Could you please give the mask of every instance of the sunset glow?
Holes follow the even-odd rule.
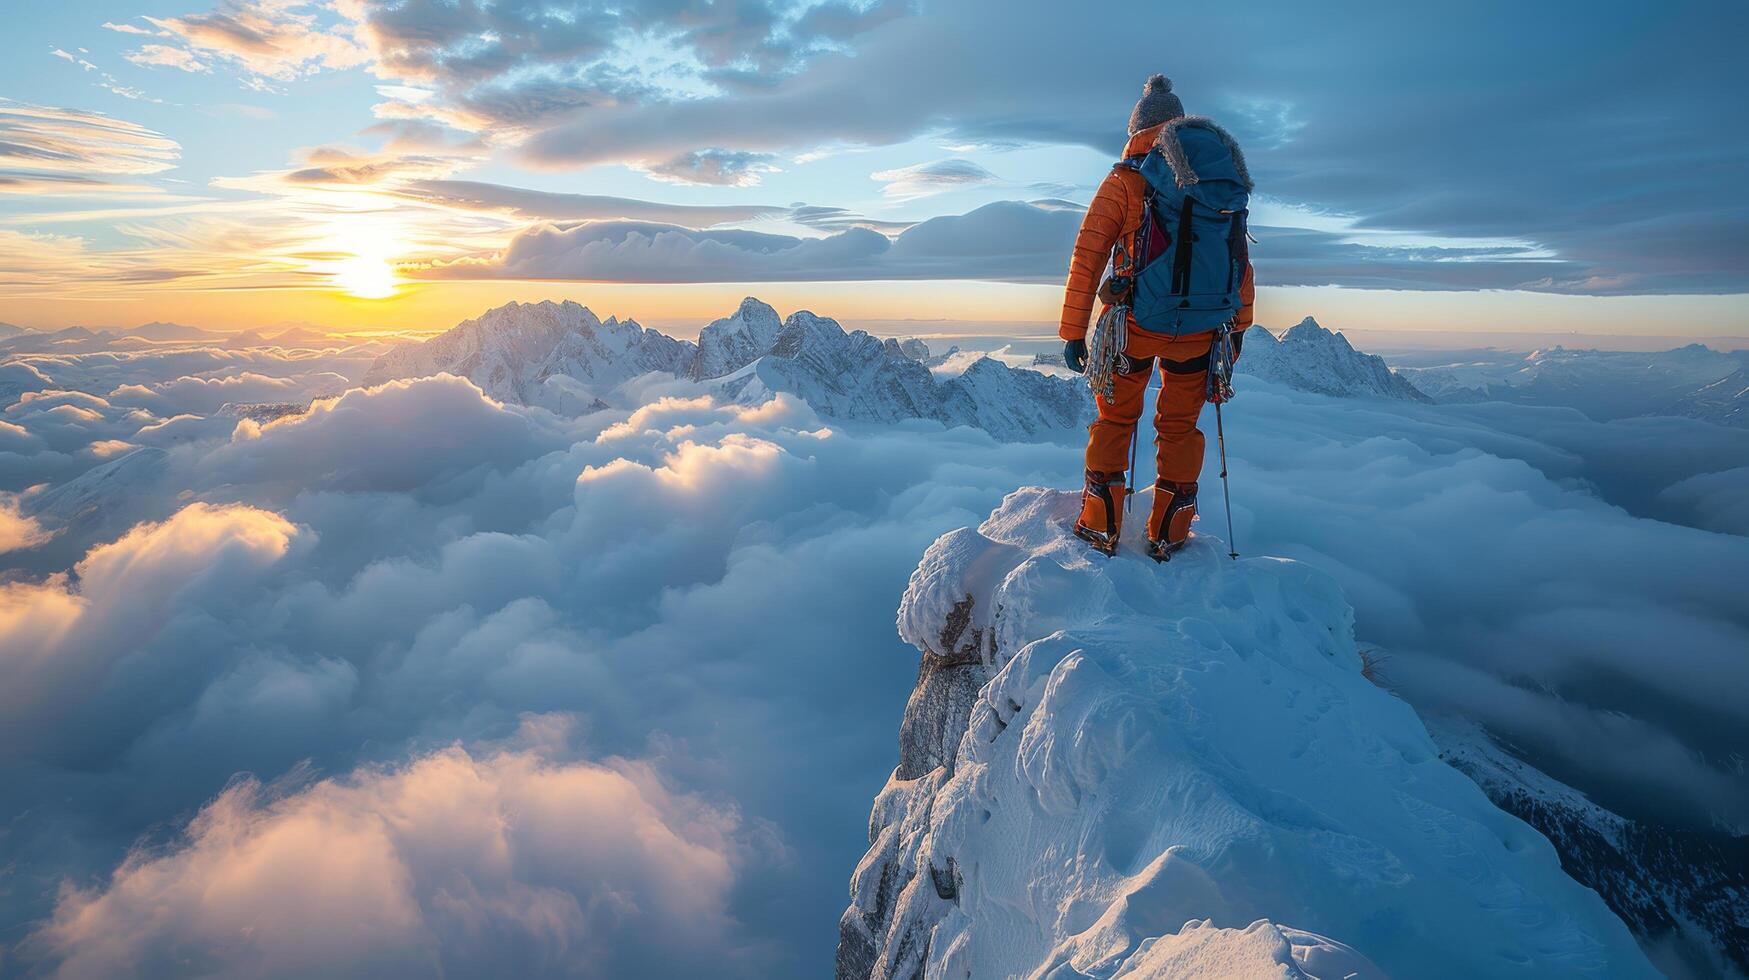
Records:
[[[1076,215],[1121,144],[1132,82],[1125,73],[1079,75],[1072,91],[1038,73],[1013,75],[1014,60],[979,67],[940,47],[954,24],[883,15],[839,38],[799,6],[771,20],[770,39],[740,38],[744,52],[769,41],[776,88],[735,88],[723,73],[748,70],[741,52],[695,39],[658,45],[632,11],[606,11],[588,46],[537,40],[547,23],[583,30],[577,11],[517,14],[521,2],[418,28],[381,1],[226,0],[216,9],[110,1],[43,9],[16,26],[0,96],[0,294],[11,318],[43,327],[182,319],[225,331],[278,323],[288,311],[338,330],[385,327],[431,333],[507,300],[560,296],[649,322],[703,322],[752,293],[852,320],[943,320],[1051,332]],[[1474,177],[1445,172],[1454,155],[1432,138],[1397,142],[1423,176],[1390,172],[1346,126],[1380,94],[1378,86],[1325,76],[1341,92],[1320,103],[1285,66],[1231,83],[1221,62],[1174,67],[1186,103],[1234,126],[1261,176],[1252,225],[1265,323],[1290,323],[1309,312],[1362,329],[1726,336],[1749,334],[1748,283],[1701,252],[1627,257],[1615,230],[1586,219],[1512,220],[1548,199],[1467,201]],[[1695,224],[1671,246],[1708,241],[1722,202],[1684,199],[1623,209],[1617,191],[1587,175],[1573,206],[1582,214],[1658,213]],[[877,119],[813,109],[835,104],[834,50],[856,51],[856,71],[892,87]],[[1556,106],[1547,125],[1528,121],[1541,173],[1579,173],[1611,147],[1550,135],[1567,116]],[[1016,37],[1058,37],[1065,28],[1045,9],[1011,12]],[[978,91],[1003,90],[1006,133],[989,138]],[[1291,49],[1304,33],[1273,22],[1252,43]],[[1383,101],[1370,110],[1386,132],[1420,125]],[[1421,72],[1468,74],[1446,51],[1428,51]],[[1339,57],[1364,66],[1381,48],[1352,37]]]

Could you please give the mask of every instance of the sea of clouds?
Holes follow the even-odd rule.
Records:
[[[939,533],[977,522],[1015,486],[1079,484],[1078,442],[1000,443],[973,429],[844,426],[785,396],[755,407],[718,404],[683,382],[653,376],[633,383],[641,409],[570,418],[495,402],[450,376],[351,390],[371,352],[189,349],[13,358],[0,376],[0,786],[0,973],[384,976],[408,974],[818,976],[828,968],[848,874],[864,848],[868,802],[888,776],[916,655],[894,635],[893,611],[915,560]],[[1511,406],[1429,406],[1329,399],[1251,382],[1227,417],[1239,550],[1310,561],[1339,579],[1391,685],[1422,710],[1455,710],[1483,722],[1550,771],[1628,813],[1702,827],[1749,828],[1745,774],[1749,539],[1743,538],[1749,434],[1674,418],[1597,424],[1572,411]],[[265,423],[220,411],[226,403],[318,397],[308,414]],[[1204,491],[1205,531],[1225,527],[1212,467]]]

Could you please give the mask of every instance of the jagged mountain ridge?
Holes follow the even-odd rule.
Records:
[[[1301,390],[1338,397],[1371,397],[1420,402],[1433,401],[1407,379],[1393,371],[1381,357],[1356,350],[1346,338],[1321,326],[1313,317],[1307,317],[1278,337],[1258,325],[1246,330],[1243,349],[1237,363],[1236,371]]]
[[[1002,439],[1019,439],[1072,428],[1090,419],[1092,404],[1080,384],[982,359],[956,377],[937,377],[927,367],[928,348],[920,341],[881,340],[863,331],[846,331],[834,320],[801,310],[780,321],[773,308],[750,296],[731,314],[704,327],[697,342],[678,340],[630,321],[602,320],[577,303],[507,304],[419,345],[394,350],[377,359],[363,380],[366,385],[445,372],[468,378],[494,398],[574,413],[606,406],[615,386],[655,371],[702,383],[731,400],[757,403],[781,392],[799,397],[824,416],[851,421],[890,423],[914,418],[979,427]]]
[[[1594,894],[1566,876],[1550,843],[1488,801],[1476,784],[1446,764],[1411,708],[1363,678],[1348,606],[1331,580],[1297,563],[1258,558],[1232,564],[1214,539],[1197,538],[1165,574],[1132,547],[1097,562],[1069,533],[1077,495],[1033,488],[1012,493],[981,527],[950,532],[928,549],[899,608],[899,635],[922,651],[918,682],[901,724],[900,763],[872,807],[869,849],[851,879],[852,902],[840,921],[839,980],[1049,975],[1087,978],[1268,975],[1286,977],[1656,975],[1624,925]]]

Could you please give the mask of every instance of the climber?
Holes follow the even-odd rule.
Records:
[[[1130,118],[1124,156],[1105,177],[1088,207],[1072,254],[1059,329],[1068,366],[1079,372],[1089,372],[1088,326],[1096,294],[1108,313],[1123,312],[1116,331],[1124,346],[1109,351],[1110,394],[1096,397],[1098,417],[1089,427],[1084,494],[1075,532],[1107,555],[1115,553],[1124,512],[1129,451],[1156,360],[1163,380],[1155,411],[1156,483],[1146,527],[1149,555],[1163,561],[1187,540],[1196,511],[1197,483],[1203,463],[1204,439],[1196,424],[1204,402],[1221,397],[1223,386],[1208,381],[1211,350],[1229,330],[1235,353],[1252,318],[1254,288],[1245,228],[1251,182],[1239,147],[1225,131],[1205,117],[1187,116],[1165,75],[1150,76]]]

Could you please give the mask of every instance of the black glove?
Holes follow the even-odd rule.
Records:
[[[1065,343],[1064,358],[1066,365],[1075,372],[1085,374],[1087,366],[1087,345],[1085,339],[1069,340]]]

